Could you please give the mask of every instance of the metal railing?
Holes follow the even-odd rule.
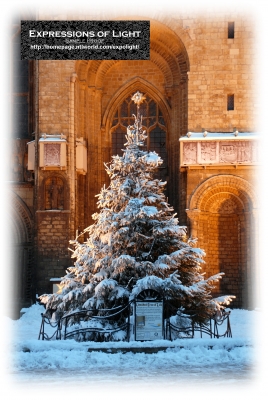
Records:
[[[203,335],[207,335],[211,338],[232,337],[232,333],[231,329],[230,318],[229,318],[231,311],[222,311],[217,313],[212,316],[210,316],[203,322],[198,322],[194,321],[194,316],[189,315],[178,312],[176,316],[178,316],[181,320],[185,319],[186,323],[179,325],[181,326],[176,325],[171,322],[171,318],[168,318],[165,323],[165,336],[167,340],[174,340],[180,338],[195,338],[195,333],[199,332],[202,339]],[[219,327],[223,327],[221,334]],[[226,323],[226,327],[224,327],[224,323]]]
[[[123,306],[119,306],[111,309],[90,309],[73,312],[68,314],[58,313],[54,313],[55,310],[49,310],[41,314],[42,318],[38,340],[49,340],[54,339],[59,340],[73,338],[78,341],[87,341],[91,340],[98,341],[110,341],[115,340],[115,334],[121,331],[121,338],[116,340],[130,341],[131,331],[131,315],[133,311],[132,306],[136,299]],[[215,313],[213,316],[203,316],[203,323],[196,320],[197,315],[196,310],[178,311],[171,317],[167,317],[173,307],[165,300],[164,315],[164,339],[169,340],[175,340],[179,338],[194,338],[196,333],[199,332],[201,339],[205,334],[211,338],[232,337],[230,318],[231,311],[223,311]],[[52,333],[47,332],[52,329],[56,329]],[[177,318],[177,324],[173,323]]]
[[[116,332],[122,331],[125,335],[125,340],[130,341],[130,318],[132,301],[124,306],[120,306],[110,309],[90,309],[77,311],[68,314],[58,315],[57,321],[53,320],[53,310],[41,314],[42,320],[38,339],[45,340],[50,340],[54,338],[58,340],[73,338],[80,341],[90,340],[92,333],[98,333],[100,341],[104,341],[108,338],[113,336]],[[55,332],[50,336],[45,332],[46,324],[53,328],[56,328]]]

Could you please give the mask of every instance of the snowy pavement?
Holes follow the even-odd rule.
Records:
[[[38,337],[43,307],[34,304],[19,320],[15,321],[6,318],[6,326],[9,326],[9,338],[5,351],[7,384],[10,389],[34,394],[38,392],[38,400],[52,391],[52,393],[65,393],[63,397],[70,396],[77,389],[94,392],[105,395],[118,397],[120,393],[144,393],[148,390],[155,392],[155,397],[166,390],[170,393],[178,390],[189,391],[198,390],[199,395],[215,388],[218,394],[217,399],[227,390],[248,390],[258,381],[259,375],[258,357],[260,353],[260,349],[254,334],[253,327],[259,326],[261,318],[261,311],[232,310],[231,317],[232,338],[212,339],[208,338],[182,339],[171,342],[162,340],[149,343],[155,346],[176,346],[167,350],[152,354],[130,352],[111,354],[87,350],[97,344],[90,342],[78,343],[73,340],[61,341],[38,341]],[[148,346],[148,342],[132,342],[123,344],[127,347]],[[111,343],[97,343],[98,347],[110,347]],[[113,347],[121,347],[122,343],[113,343]]]

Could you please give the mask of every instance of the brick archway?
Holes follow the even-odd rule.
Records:
[[[244,179],[236,176],[225,174],[214,176],[200,184],[192,194],[189,203],[189,210],[197,209],[201,209],[205,210],[206,206],[206,203],[211,196],[224,192],[231,193],[235,196],[240,199],[244,207],[244,211],[251,211],[253,207],[256,208],[257,206],[257,199],[255,193],[256,192],[251,184]]]
[[[208,276],[221,272],[226,274],[214,291],[215,296],[226,294],[236,295],[236,299],[233,303],[233,307],[249,307],[253,300],[252,288],[254,284],[256,264],[254,250],[254,236],[256,233],[256,214],[254,211],[257,206],[257,200],[254,189],[251,184],[242,178],[230,175],[225,174],[212,177],[200,184],[193,193],[189,201],[188,215],[191,235],[198,238],[198,246],[204,249],[206,253],[206,265],[204,269]]]

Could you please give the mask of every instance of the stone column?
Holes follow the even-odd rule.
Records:
[[[168,166],[168,179],[172,184],[169,183],[167,189],[169,201],[174,207],[175,211],[177,212],[180,219],[182,218],[179,214],[180,210],[180,194],[181,190],[180,183],[179,159],[180,161],[179,148],[180,150],[179,138],[181,134],[180,125],[181,114],[180,113],[181,108],[180,107],[181,97],[180,88],[178,85],[174,85],[171,87],[166,87],[166,95],[171,106],[171,115],[170,115],[172,123],[170,125],[168,134],[169,140],[167,140]],[[183,207],[185,210],[185,205]]]
[[[199,209],[195,209],[189,210],[191,209],[186,209],[187,218],[188,220],[188,224],[187,224],[189,228],[188,233],[189,231],[189,236],[193,238],[198,238],[199,221],[200,211]]]
[[[77,74],[73,73],[70,78],[70,84],[69,107],[69,150],[69,168],[70,190],[70,213],[71,211],[70,218],[70,236],[74,238],[75,232],[75,225],[74,227],[75,219],[75,177],[76,179],[75,170],[75,124],[74,120],[75,100],[75,83],[77,78]]]
[[[250,277],[251,273],[250,251],[249,240],[249,214],[243,211],[238,213],[238,240],[239,262],[239,266],[240,280],[239,285],[241,292],[242,308],[249,308],[249,299],[250,295],[249,291],[249,287],[251,279]]]
[[[249,282],[250,304],[250,308],[261,307],[261,277],[260,272],[261,265],[259,257],[259,214],[258,209],[254,208],[251,212],[249,216],[249,233],[250,253],[251,255],[249,268],[250,266],[251,273],[249,274],[250,278]]]
[[[97,136],[98,159],[97,163],[98,167],[97,174],[97,193],[99,193],[101,187],[102,177],[104,167],[102,162],[103,158],[102,152],[103,144],[105,141],[105,137],[102,136],[105,135],[105,130],[101,129],[102,123],[101,124],[102,111],[101,113],[102,105],[102,98],[103,92],[102,88],[96,88],[95,93],[95,124],[94,129],[95,133]]]

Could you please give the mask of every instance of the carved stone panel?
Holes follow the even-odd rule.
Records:
[[[237,162],[237,143],[229,142],[222,142],[224,143],[220,143],[220,150],[219,154],[220,156],[220,160],[218,160],[222,163],[232,163]]]
[[[196,164],[197,162],[197,143],[185,143],[183,149],[183,159],[185,164]]]
[[[181,154],[182,156],[181,165],[226,164],[253,164],[259,162],[258,142],[251,140],[231,140],[227,141],[219,140],[211,140],[207,141],[203,140],[202,141],[188,142],[182,142],[183,149]]]
[[[48,210],[59,210],[64,209],[64,187],[62,179],[61,179],[57,177],[53,177],[46,180],[45,185],[45,209]]]
[[[240,162],[252,162],[252,143],[246,142],[241,142],[237,144],[237,161]]]
[[[238,208],[236,203],[232,199],[228,199],[223,202],[222,203],[218,210],[219,213],[225,214],[229,214],[236,213],[237,209]]]
[[[56,144],[50,143],[49,144],[45,144],[44,149],[44,162],[45,166],[60,166],[60,144]]]
[[[200,145],[200,158],[201,158],[200,162],[207,163],[212,163],[217,161],[216,156],[216,142],[210,142],[204,143],[206,142],[201,142]]]
[[[213,202],[213,206],[210,211],[213,212],[215,212],[223,214],[233,214],[237,212],[238,210],[238,206],[236,202],[232,199],[228,198],[223,201],[220,199],[217,200]]]

